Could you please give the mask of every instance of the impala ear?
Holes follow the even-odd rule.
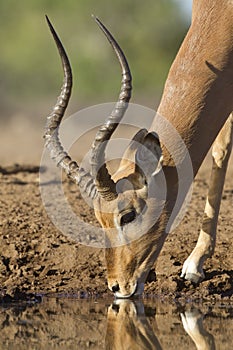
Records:
[[[131,141],[129,145],[124,153],[120,163],[119,170],[124,170],[124,171],[129,168],[129,163],[131,166],[131,167],[135,168],[135,156],[139,143],[140,145],[143,141],[148,132],[146,129],[140,129],[134,136]]]
[[[124,154],[119,167],[117,171],[113,176],[114,181],[116,182],[124,177],[131,181],[134,185],[134,188],[140,188],[144,187],[148,179],[157,174],[162,168],[162,152],[158,136],[155,132],[149,132],[145,129],[140,129],[133,138],[130,144]]]
[[[149,132],[151,133],[147,133],[143,140],[141,140],[141,144],[136,151],[135,160],[140,172],[143,172],[146,177],[148,176],[150,177],[155,175],[161,171],[162,167],[162,159],[163,161],[162,150],[160,144],[158,135],[154,132]]]

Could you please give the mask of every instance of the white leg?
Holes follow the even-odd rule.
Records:
[[[214,251],[216,239],[216,231],[219,211],[227,166],[231,151],[233,134],[233,114],[231,114],[224,125],[216,139],[213,145],[212,154],[212,170],[208,194],[206,202],[202,225],[199,237],[196,245],[190,256],[188,257],[183,266],[181,277],[183,277],[196,283],[200,282],[205,276],[203,270],[203,265],[206,259],[212,255]]]
[[[181,314],[182,323],[185,331],[191,338],[195,344],[196,348],[202,350],[215,350],[215,344],[214,337],[204,329],[203,324],[203,317],[199,310],[194,309],[196,310],[186,312],[183,314]]]

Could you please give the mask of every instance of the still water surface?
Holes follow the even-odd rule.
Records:
[[[134,302],[129,300],[117,301],[98,299],[44,298],[42,302],[37,304],[5,304],[0,306],[0,349],[34,350],[41,349],[115,349],[119,350],[150,349],[201,349],[211,349],[228,350],[233,349],[233,304],[220,304],[212,306],[203,304],[196,306],[189,304],[185,305],[163,303],[157,300],[152,299]]]

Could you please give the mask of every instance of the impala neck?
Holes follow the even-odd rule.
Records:
[[[158,110],[159,114],[166,118],[176,129],[185,143],[189,151],[193,166],[194,175],[196,174],[202,162],[213,142],[233,108],[233,1],[225,0],[219,1],[211,0],[194,0],[192,23],[185,39],[169,72],[161,102]],[[169,166],[171,161],[169,156],[165,150],[164,159],[164,164]],[[155,129],[155,121],[151,125],[151,130]]]

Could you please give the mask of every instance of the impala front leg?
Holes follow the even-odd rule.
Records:
[[[231,153],[233,133],[233,114],[231,114],[224,125],[216,139],[213,145],[212,154],[212,170],[208,194],[206,202],[202,225],[199,237],[196,245],[191,254],[184,263],[181,276],[196,283],[200,282],[205,276],[203,270],[203,265],[206,259],[212,255],[214,251],[216,239],[216,232],[218,217],[225,177],[229,158]]]

